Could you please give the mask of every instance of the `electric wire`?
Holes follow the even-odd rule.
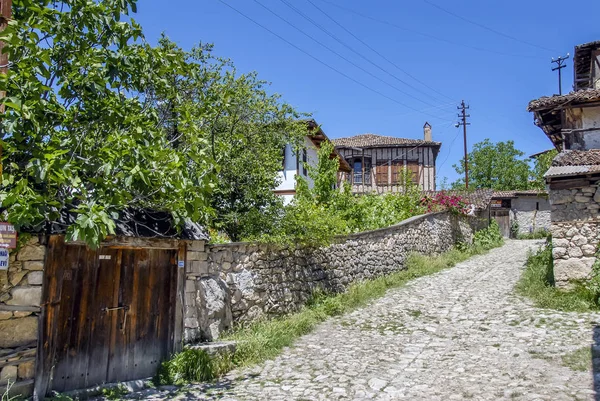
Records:
[[[469,19],[442,7],[428,0],[422,0],[427,4],[461,20],[489,31],[494,33],[498,35],[526,45],[547,51],[553,52],[553,53],[558,51],[552,49],[529,42],[512,36],[484,25],[475,21]]]
[[[307,0],[307,1],[334,23],[366,47],[386,61],[397,69],[405,74],[428,89],[450,100],[455,100],[432,87],[427,84],[411,74],[407,71],[391,60],[380,52],[375,49],[366,42],[355,35],[355,34],[318,6],[311,0]],[[410,87],[416,90],[420,90],[413,86],[401,81]]]
[[[437,119],[441,119],[438,117],[421,111],[387,95],[355,79],[336,68],[321,60],[317,57],[308,52],[286,39],[282,36],[252,18],[223,0],[216,0],[231,9],[241,16],[263,29],[270,33],[276,37],[317,62],[322,65],[360,86],[393,102],[411,110],[430,116]]]
[[[343,10],[347,12],[369,20],[395,28],[404,31],[409,32],[442,42],[471,49],[477,51],[490,53],[504,56],[526,58],[545,59],[547,58],[533,55],[524,55],[512,54],[470,45],[464,43],[456,42],[427,33],[403,27],[394,23],[373,17],[340,5],[328,0],[321,0],[321,1]]]

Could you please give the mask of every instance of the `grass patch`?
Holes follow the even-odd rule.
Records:
[[[592,366],[592,358],[591,347],[583,347],[561,357],[562,362],[563,366],[565,366],[575,371],[579,371],[584,372],[591,370]]]
[[[517,293],[525,296],[533,300],[535,305],[539,307],[567,311],[591,311],[599,309],[596,301],[596,297],[593,292],[581,285],[570,291],[565,291],[554,288],[553,262],[551,244],[548,243],[546,246],[536,253],[529,256],[527,261],[526,268],[521,277],[516,287]]]
[[[221,376],[234,367],[231,355],[227,354],[221,354],[213,356],[209,355],[203,350],[191,348],[186,348],[171,359],[162,363],[154,381],[156,385],[175,384],[179,385],[196,382],[208,382]]]
[[[130,392],[129,391],[124,385],[120,384],[119,385],[102,389],[102,393],[104,397],[105,398],[109,400],[120,400],[126,395]]]

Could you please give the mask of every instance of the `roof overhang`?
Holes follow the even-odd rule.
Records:
[[[319,149],[322,142],[327,141],[331,142],[320,126],[313,118],[306,120],[308,126],[309,132],[308,137],[315,146]],[[348,162],[340,155],[334,145],[334,149],[330,156],[331,159],[338,158],[339,162],[339,171],[350,173],[352,169]]]

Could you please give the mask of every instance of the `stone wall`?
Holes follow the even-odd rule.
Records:
[[[44,261],[46,248],[36,236],[25,243],[18,252],[13,250],[10,254],[9,266],[8,270],[0,270],[0,392],[4,392],[3,388],[9,382],[16,383],[12,389],[14,394],[28,395],[32,393],[35,373],[35,363],[38,329],[38,316],[40,309]]]
[[[589,186],[571,189],[555,190],[550,190],[550,200],[552,211],[552,226],[554,271],[556,286],[562,288],[569,288],[573,281],[589,278],[592,267],[596,259],[595,254],[599,243],[600,205],[600,190],[596,183]]]
[[[548,199],[543,197],[521,197],[512,200],[511,205],[511,219],[515,221],[518,225],[518,234],[526,234],[541,230],[545,230],[549,231],[551,227],[551,207]]]
[[[459,241],[471,242],[475,231],[488,225],[486,220],[454,216],[447,213],[437,213],[412,218],[392,227],[338,238],[331,246],[319,248],[278,246],[270,244],[238,243],[206,246],[202,252],[188,252],[186,289],[185,338],[188,342],[216,339],[221,331],[228,328],[235,322],[251,321],[263,316],[276,316],[295,311],[306,302],[317,289],[338,292],[343,291],[353,282],[373,278],[405,268],[405,260],[410,253],[437,254],[448,250]]]

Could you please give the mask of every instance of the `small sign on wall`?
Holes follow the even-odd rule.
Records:
[[[3,248],[12,249],[16,248],[17,242],[17,233],[13,225],[6,222],[0,222],[0,247]]]
[[[9,253],[8,249],[2,248],[0,248],[0,270],[8,270],[9,266]]]

